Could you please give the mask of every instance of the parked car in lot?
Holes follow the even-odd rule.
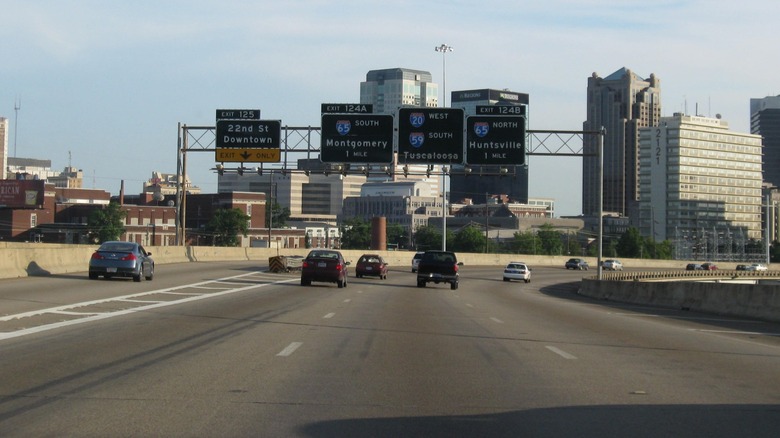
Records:
[[[747,271],[767,271],[768,267],[764,264],[758,263],[753,263],[753,264],[746,266],[745,269]]]
[[[347,287],[348,270],[347,266],[351,263],[345,260],[341,252],[334,250],[311,250],[301,264],[301,285],[306,286],[311,285],[312,281],[323,282],[336,283],[339,288]]]
[[[531,281],[531,268],[526,264],[522,262],[510,262],[505,268],[503,272],[503,281],[522,280],[528,283]]]
[[[143,279],[152,280],[154,275],[154,261],[151,257],[151,253],[146,251],[140,244],[134,242],[114,241],[108,241],[101,244],[99,248],[90,257],[88,275],[90,279],[97,279],[100,275],[107,279],[114,277],[131,277],[135,282],[139,282]]]
[[[570,258],[565,264],[566,269],[584,270],[588,270],[589,266],[587,262],[583,259],[577,258]]]
[[[356,278],[360,278],[364,276],[376,276],[383,280],[387,278],[388,265],[384,259],[380,256],[375,254],[364,254],[359,258],[355,268]]]
[[[690,263],[686,266],[686,270],[692,271],[693,270],[703,270],[703,268],[701,264],[694,263]]]
[[[424,252],[416,252],[416,253],[413,257],[411,265],[411,272],[415,273],[418,269],[419,263],[423,256]]]
[[[622,271],[623,269],[623,264],[619,260],[613,259],[608,259],[603,262],[603,268],[606,270],[611,270],[615,271],[619,270]]]

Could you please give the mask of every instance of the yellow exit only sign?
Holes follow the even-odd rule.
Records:
[[[281,162],[281,156],[280,149],[250,148],[217,148],[216,151],[215,161],[220,162]]]

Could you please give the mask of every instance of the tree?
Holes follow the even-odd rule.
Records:
[[[563,245],[560,233],[554,229],[552,225],[548,223],[544,223],[540,228],[537,234],[539,240],[541,244],[541,253],[547,255],[562,255]]]
[[[371,231],[370,224],[361,218],[355,217],[343,221],[340,227],[341,239],[341,247],[344,249],[366,249],[370,248],[371,242]]]
[[[514,232],[514,239],[512,246],[515,253],[522,254],[537,254],[539,249],[541,248],[541,244],[535,232],[529,230],[525,232]]]
[[[118,240],[125,231],[124,220],[127,216],[127,212],[121,209],[120,205],[115,202],[110,202],[106,208],[93,210],[88,217],[87,227],[90,240],[97,243],[102,243],[106,241]]]
[[[231,209],[219,209],[215,211],[214,215],[208,223],[205,230],[212,236],[214,246],[222,246],[231,247],[238,246],[239,242],[238,235],[247,236],[247,232],[249,227],[248,223],[251,218],[238,208]]]
[[[644,252],[644,241],[638,229],[634,227],[629,227],[621,236],[617,244],[616,250],[621,257],[640,258],[645,255]],[[650,256],[649,252],[646,256]]]
[[[485,248],[485,237],[480,229],[474,226],[467,226],[456,233],[452,246],[454,251],[477,253],[484,252]]]
[[[278,228],[286,226],[286,221],[289,220],[291,214],[289,208],[283,207],[278,203],[274,202],[271,206],[271,208],[267,208],[265,216],[266,224],[273,227]]]
[[[409,236],[406,228],[398,223],[391,223],[386,226],[386,233],[387,243],[397,245],[398,248],[405,248],[407,245],[409,240]]]
[[[776,241],[772,242],[772,244],[770,247],[770,261],[771,263],[775,263],[780,262],[780,242]]]
[[[414,235],[415,248],[419,250],[430,250],[441,249],[442,236],[440,231],[434,227],[427,225],[418,227]]]

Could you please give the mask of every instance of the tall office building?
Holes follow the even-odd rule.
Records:
[[[429,72],[402,68],[391,68],[393,69],[371,70],[366,75],[366,81],[360,83],[360,104],[373,104],[375,114],[396,114],[400,107],[438,107],[438,85],[432,81],[432,76]]]
[[[761,98],[755,98],[750,100],[750,107],[751,133],[762,136],[763,138],[763,181],[776,187],[780,187],[780,95]]]
[[[653,237],[656,242],[667,240],[674,241],[677,248],[688,248],[676,258],[693,258],[697,255],[714,259],[717,254],[733,251],[736,242],[751,239],[761,239],[762,219],[762,151],[761,136],[731,131],[724,120],[675,113],[674,117],[662,117],[658,126],[640,129],[641,174],[640,230],[643,235]]]
[[[466,199],[472,199],[477,205],[487,202],[486,195],[508,195],[512,203],[528,203],[528,165],[516,166],[514,175],[503,177],[495,175],[478,176],[482,171],[495,174],[498,166],[471,166],[472,172],[469,177],[456,173],[450,177],[450,193],[449,200],[454,203],[459,203]],[[452,108],[462,108],[466,116],[476,115],[476,106],[502,105],[525,106],[526,128],[528,124],[528,111],[529,95],[506,90],[484,89],[451,92]]]
[[[389,114],[398,117],[398,110],[403,107],[426,107],[433,108],[438,107],[438,84],[433,82],[431,72],[402,68],[390,68],[392,69],[372,70],[366,74],[366,80],[360,83],[360,103],[373,105],[373,114]],[[441,172],[436,165],[429,177],[426,173],[428,167],[424,165],[408,165],[409,173],[408,177],[403,176],[403,167],[398,165],[396,156],[394,164],[394,172],[393,181],[411,181],[418,180],[428,182],[436,194],[441,190],[439,180]],[[369,181],[379,181],[389,179],[382,176],[381,172],[372,173]],[[396,131],[394,143],[398,144]]]
[[[621,68],[605,78],[601,78],[595,73],[588,79],[587,96],[587,118],[583,125],[583,131],[600,131],[603,127],[606,131],[603,144],[603,212],[614,212],[629,217],[638,215],[639,187],[639,128],[657,125],[661,116],[660,80],[651,74],[649,79],[645,80],[626,68]],[[588,134],[583,141],[583,161],[582,208],[585,215],[598,215],[599,209],[598,199],[599,165],[597,156],[598,150],[598,136]]]

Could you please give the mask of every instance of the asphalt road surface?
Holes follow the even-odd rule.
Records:
[[[780,432],[780,324],[593,300],[576,295],[580,279],[595,271],[568,271],[560,267],[534,267],[531,283],[501,281],[501,267],[462,267],[460,289],[453,291],[445,284],[416,288],[415,276],[407,267],[391,269],[387,280],[350,277],[346,289],[320,282],[303,288],[297,274],[273,274],[247,262],[158,265],[154,281],[88,280],[86,273],[0,281],[0,436],[335,437],[776,437]]]

